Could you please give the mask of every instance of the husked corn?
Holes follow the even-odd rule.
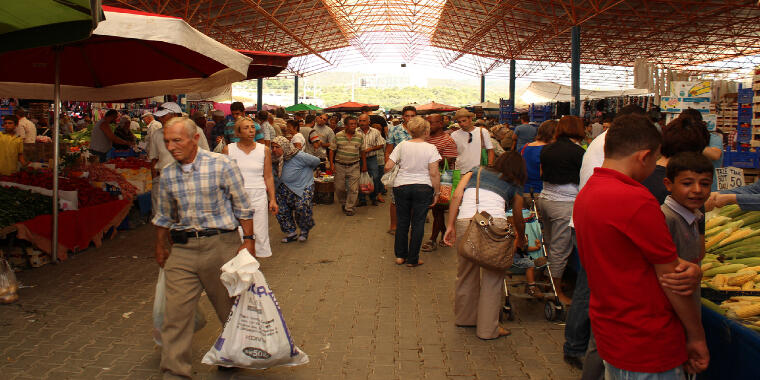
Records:
[[[746,272],[734,277],[728,278],[727,285],[732,286],[737,286],[742,285],[747,282],[754,278],[757,274],[756,272],[752,271],[750,272]]]
[[[753,316],[758,315],[760,314],[760,303],[756,303],[754,304],[745,306],[735,309],[735,311],[736,315],[740,318],[745,318]]]

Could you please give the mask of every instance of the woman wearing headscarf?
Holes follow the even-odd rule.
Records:
[[[116,129],[114,132],[114,135],[119,138],[130,143],[134,144],[136,138],[130,129],[131,121],[128,116],[124,115],[120,119]],[[131,145],[113,144],[113,148],[116,150],[123,150],[130,149]]]
[[[308,238],[308,234],[314,225],[312,209],[312,200],[314,193],[314,170],[320,163],[320,159],[297,149],[293,145],[288,139],[282,136],[277,136],[271,141],[273,171],[276,185],[276,198],[279,210],[276,216],[282,231],[286,236],[280,241],[287,243],[294,241],[305,242]],[[295,233],[298,227],[300,234]]]

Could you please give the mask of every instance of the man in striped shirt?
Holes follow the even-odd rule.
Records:
[[[334,141],[330,146],[329,158],[331,168],[334,174],[335,192],[341,205],[343,212],[348,216],[354,216],[358,193],[358,188],[360,172],[360,161],[361,163],[361,172],[367,171],[366,156],[362,148],[364,140],[361,134],[356,133],[357,125],[357,119],[354,117],[347,117],[344,121],[345,126],[344,130],[335,135]]]
[[[443,117],[439,114],[433,114],[428,117],[430,125],[430,134],[425,141],[433,145],[437,148],[442,160],[438,162],[442,170],[444,166],[444,162],[447,162],[449,168],[453,170],[458,153],[457,145],[450,135],[444,132],[443,127]],[[441,239],[445,232],[445,221],[444,212],[448,209],[448,205],[438,205],[432,206],[433,222],[430,240],[421,246],[422,251],[429,252],[437,249],[437,239],[440,232]],[[448,196],[450,199],[451,195],[449,192]],[[450,189],[445,191],[452,191]]]
[[[356,133],[363,137],[363,144],[362,149],[365,153],[367,165],[367,170],[373,181],[374,188],[373,192],[369,195],[372,205],[377,206],[377,199],[381,175],[379,170],[378,157],[384,158],[385,139],[381,135],[379,130],[374,128],[370,127],[370,115],[363,114],[358,117],[359,128]],[[358,206],[367,206],[366,197],[364,193],[359,193],[359,202]]]

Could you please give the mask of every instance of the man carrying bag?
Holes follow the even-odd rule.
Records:
[[[244,248],[254,255],[255,251],[253,232],[253,210],[243,184],[243,178],[236,164],[225,156],[198,149],[199,134],[193,121],[185,117],[174,117],[164,127],[164,139],[167,149],[176,161],[162,170],[157,204],[158,208],[152,221],[157,227],[156,260],[164,270],[166,278],[166,312],[161,335],[163,342],[161,364],[164,379],[190,379],[192,374],[191,349],[195,310],[201,292],[205,289],[220,321],[224,324],[232,307],[232,301],[219,278],[220,268]],[[244,233],[242,247],[237,232],[237,226],[242,226]]]

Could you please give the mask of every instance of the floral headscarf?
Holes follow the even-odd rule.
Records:
[[[288,139],[283,136],[277,136],[272,140],[272,144],[278,145],[283,151],[283,155],[279,157],[272,157],[272,161],[276,164],[274,168],[275,173],[274,173],[277,177],[281,177],[282,173],[282,169],[284,162],[289,160],[295,156],[299,151]]]

